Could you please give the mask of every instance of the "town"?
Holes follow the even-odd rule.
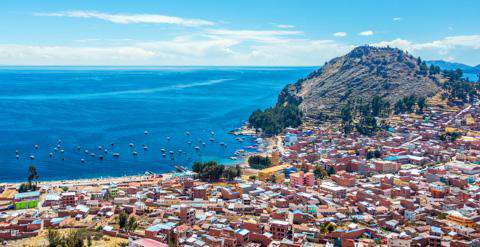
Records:
[[[282,134],[263,140],[269,148],[240,166],[242,170],[226,179],[219,177],[199,176],[199,168],[165,174],[153,174],[120,178],[49,182],[28,181],[36,184],[38,190],[19,193],[19,184],[0,184],[0,238],[5,246],[125,246],[139,247],[158,246],[282,246],[286,247],[305,246],[480,246],[480,108],[478,103],[454,105],[435,97],[428,100],[423,116],[412,113],[395,115],[388,119],[389,128],[371,137],[353,133],[345,135],[337,123],[305,124],[298,128],[288,128]],[[62,242],[75,241],[80,241],[80,245],[62,245]]]

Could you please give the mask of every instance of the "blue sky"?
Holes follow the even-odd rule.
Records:
[[[366,44],[398,47],[429,60],[440,59],[475,65],[480,64],[480,1],[471,0],[455,1],[438,0],[366,1],[320,1],[285,0],[267,1],[213,1],[209,0],[185,1],[181,0],[169,1],[84,0],[80,1],[56,0],[3,0],[0,4],[2,10],[0,30],[0,65],[240,65],[301,66],[320,65],[331,58],[345,54],[355,46]]]

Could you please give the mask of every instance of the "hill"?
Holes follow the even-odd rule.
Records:
[[[411,95],[418,97],[427,97],[432,96],[440,90],[439,84],[443,78],[438,74],[429,74],[427,64],[399,49],[364,46],[360,46],[343,56],[333,59],[307,77],[292,85],[287,85],[280,94],[277,104],[295,103],[306,116],[316,118],[322,115],[333,116],[338,115],[341,108],[349,102],[355,104],[369,101],[375,96],[379,96],[392,105],[399,100]]]
[[[428,66],[427,63],[399,49],[386,47],[359,46],[343,56],[332,59],[306,77],[286,86],[281,92],[275,106],[262,111],[258,110],[252,113],[249,119],[251,126],[262,130],[265,135],[274,135],[279,133],[287,127],[296,127],[302,124],[306,119],[319,120],[340,119],[346,133],[355,129],[362,134],[372,134],[381,128],[377,123],[377,119],[385,118],[392,114],[416,112],[421,115],[426,105],[426,99],[436,94],[457,104],[474,101],[478,94],[479,84],[472,83],[464,80],[462,70],[441,70],[439,66],[433,65]]]

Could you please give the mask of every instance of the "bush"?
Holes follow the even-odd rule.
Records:
[[[256,169],[263,169],[271,166],[272,163],[270,158],[259,155],[253,155],[248,158],[248,162],[251,168]]]

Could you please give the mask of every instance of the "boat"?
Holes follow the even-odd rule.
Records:
[[[148,150],[148,146],[146,145],[144,145],[143,148],[145,151]]]
[[[99,155],[99,159],[102,160],[104,159],[104,156],[103,155]]]
[[[115,157],[119,157],[121,155],[118,153],[113,153],[112,156]]]
[[[49,154],[50,157],[53,157],[53,153],[51,151]]]
[[[192,134],[189,132],[187,130],[185,134],[188,136],[190,136]]]
[[[144,135],[148,135],[149,133],[146,129],[144,132]]]
[[[209,141],[214,142],[216,140],[214,138],[210,138]]]
[[[201,145],[206,146],[206,143],[204,142],[201,143],[203,144]]]
[[[30,159],[32,160],[36,158],[35,157],[34,155],[30,155]]]
[[[233,156],[229,158],[232,160],[237,160],[238,158]]]
[[[95,157],[97,155],[95,153],[91,153],[90,156]]]
[[[17,154],[16,157],[17,161],[18,160],[20,156]]]
[[[190,141],[188,141],[187,144],[190,145],[193,143]]]
[[[193,147],[197,150],[201,149],[197,146]]]
[[[181,172],[185,172],[187,169],[181,166],[177,165],[173,166],[175,167],[176,171]]]
[[[169,154],[172,155],[174,154],[174,151],[170,151]]]
[[[104,149],[104,153],[108,153],[108,149]]]
[[[83,151],[87,154],[89,153],[89,150],[87,150]]]
[[[133,156],[137,156],[139,154],[135,151],[133,151],[132,154]]]
[[[79,161],[82,163],[85,163],[85,160],[83,158]]]
[[[210,131],[211,135],[215,135],[215,134],[212,130],[211,133]]]
[[[40,145],[36,144],[34,145],[35,149],[38,149],[40,147],[38,146]]]
[[[81,150],[81,146],[77,146],[76,148],[78,151]]]
[[[166,151],[163,147],[161,150],[162,153],[165,153]]]
[[[134,147],[134,144],[133,143],[129,143],[130,148],[131,147]]]
[[[238,149],[240,150],[235,151],[235,155],[238,155],[236,156],[241,155],[245,153],[245,150],[242,149]]]
[[[63,153],[64,153],[64,149],[61,149],[60,152]]]
[[[169,137],[165,138],[168,140],[166,141],[170,141],[171,138]]]
[[[240,137],[234,138],[238,141],[241,142],[245,141]]]
[[[98,146],[98,150],[102,150],[102,146]]]

